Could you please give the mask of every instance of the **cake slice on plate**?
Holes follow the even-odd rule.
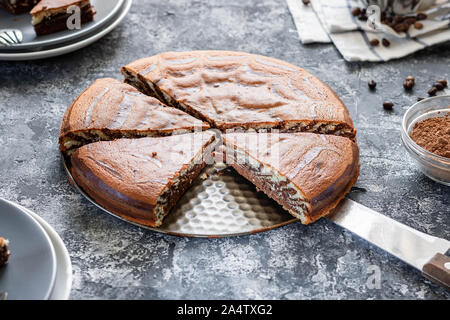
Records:
[[[0,8],[2,8],[8,11],[13,14],[19,14],[23,13],[28,12],[40,1],[38,0],[0,0]]]
[[[308,224],[328,214],[339,202],[356,182],[359,174],[359,151],[356,143],[347,138],[330,135],[322,135],[306,133],[232,133],[223,136],[227,164],[232,166],[236,171],[251,182],[260,190],[276,201],[293,216],[301,220],[302,224]]]
[[[239,52],[221,51],[193,51],[189,52],[168,52],[135,61],[121,69],[126,81],[147,94],[156,97],[168,105],[176,107],[210,123],[210,125],[223,131],[240,129],[262,131],[277,129],[284,132],[309,132],[331,134],[354,138],[356,132],[347,108],[331,88],[314,76],[303,69],[288,63],[272,58]]]
[[[61,124],[59,140],[61,151],[70,155],[76,148],[88,143],[103,140],[112,140],[125,137],[132,138],[155,136],[163,136],[207,130],[209,125],[175,108],[165,106],[158,100],[143,94],[133,87],[114,79],[105,78],[97,80],[77,98],[67,110]]]
[[[0,237],[0,267],[5,266],[8,261],[10,254],[8,247],[9,243],[8,240],[4,239],[5,238]]]
[[[97,203],[112,213],[132,222],[151,227],[157,227],[161,225],[164,218],[182,195],[191,185],[193,181],[205,166],[205,160],[209,153],[209,146],[214,140],[215,134],[210,131],[194,133],[164,137],[133,139],[121,139],[110,142],[98,142],[86,145],[76,150],[71,157],[71,173],[77,184]]]
[[[42,0],[31,10],[32,20],[32,24],[37,35],[45,35],[68,29],[68,20],[77,12],[70,10],[73,6],[79,7],[79,19],[80,25],[92,21],[96,12],[95,11],[89,0]]]

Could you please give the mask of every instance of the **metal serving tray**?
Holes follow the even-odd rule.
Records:
[[[165,219],[161,227],[153,228],[128,221],[107,210],[97,203],[76,184],[69,169],[71,161],[62,156],[64,167],[70,182],[83,196],[100,209],[120,219],[143,228],[157,232],[179,236],[192,237],[207,237],[214,238],[244,235],[271,230],[298,221],[285,211],[275,202],[262,193],[257,191],[255,187],[245,179],[224,165],[217,164],[206,168],[194,182],[192,187],[188,189]]]

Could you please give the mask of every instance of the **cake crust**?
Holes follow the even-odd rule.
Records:
[[[356,182],[359,174],[359,152],[357,144],[347,138],[336,136],[305,133],[245,133],[233,133],[222,136],[226,147],[227,162],[240,174],[253,183],[259,189],[275,200],[294,216],[306,224],[313,222],[326,215],[335,207]]]
[[[106,209],[128,221],[152,227],[157,227],[161,225],[163,219],[181,196],[205,166],[204,155],[207,146],[214,140],[215,134],[209,131],[205,132],[166,137],[134,139],[121,139],[110,142],[97,142],[78,148],[71,158],[71,173],[77,184],[94,200]]]
[[[307,131],[321,133],[331,133],[354,138],[356,132],[347,109],[344,104],[330,87],[303,69],[280,60],[248,53],[224,51],[192,51],[190,52],[168,52],[135,61],[122,68],[125,80],[145,93],[156,97],[167,104],[176,107],[210,123],[211,126],[222,130],[233,129],[277,129],[287,132]]]
[[[111,140],[124,137],[135,138],[149,136],[163,136],[209,129],[209,125],[175,108],[166,106],[156,99],[143,94],[131,86],[114,79],[105,78],[97,80],[77,98],[67,110],[61,124],[59,138],[60,150],[66,153],[84,144],[101,140]]]

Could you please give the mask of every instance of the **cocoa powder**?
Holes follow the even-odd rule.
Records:
[[[415,123],[412,132],[409,134],[413,141],[423,148],[430,152],[440,156],[450,158],[450,113],[445,116],[439,116],[431,118]]]

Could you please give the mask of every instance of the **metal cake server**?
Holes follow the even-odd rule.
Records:
[[[23,40],[23,35],[21,31],[17,29],[7,29],[3,30],[0,30],[0,44],[4,45],[5,46],[13,46],[13,45],[21,43]]]
[[[392,219],[364,206],[352,200],[345,198],[340,204],[333,214],[328,217],[332,221],[389,253],[395,256],[420,271],[427,278],[450,290],[450,258],[444,254],[450,249],[450,241],[425,234]]]

